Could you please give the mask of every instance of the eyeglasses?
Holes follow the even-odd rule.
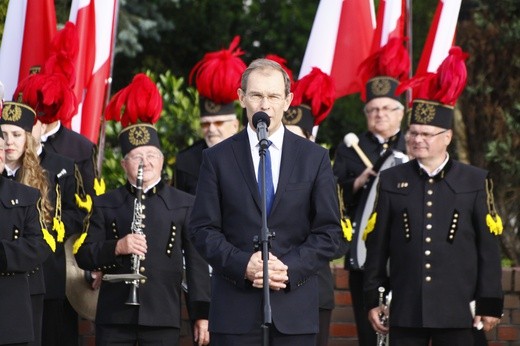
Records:
[[[448,131],[448,129],[435,133],[419,132],[413,131],[409,131],[406,133],[406,137],[409,139],[415,139],[420,136],[421,137],[426,141],[428,141],[432,139],[432,138]]]
[[[259,93],[249,93],[251,94],[246,94],[246,99],[252,103],[256,103],[257,104],[261,102],[265,98],[270,104],[277,105],[282,103],[285,99],[286,98],[281,95],[277,94],[263,95]]]
[[[381,108],[376,107],[372,108],[366,108],[365,110],[366,114],[370,114],[369,115],[375,114],[379,112],[384,113],[389,113],[403,108],[400,106],[399,106],[392,108],[389,106],[384,106]]]
[[[200,124],[203,129],[206,129],[213,125],[217,127],[221,127],[224,123],[229,122],[234,120],[236,119],[230,119],[226,120],[210,121],[201,122],[201,124]]]
[[[134,162],[134,163],[143,161],[143,163],[145,158],[148,162],[154,162],[158,160],[163,157],[163,155],[159,153],[147,153],[144,155],[129,155],[125,158],[128,160]]]

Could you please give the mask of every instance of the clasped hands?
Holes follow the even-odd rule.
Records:
[[[269,253],[268,263],[269,283],[269,288],[277,291],[281,289],[285,289],[288,281],[288,267],[275,256],[271,253]],[[253,287],[258,288],[263,288],[263,263],[261,251],[256,251],[251,257],[247,265],[246,272],[246,278],[252,282]]]

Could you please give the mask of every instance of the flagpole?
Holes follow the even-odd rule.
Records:
[[[412,24],[413,26],[412,0],[406,0],[407,24],[408,47],[408,52],[410,61],[409,78],[413,77],[413,35]],[[412,90],[413,89],[409,88],[406,94],[407,101],[407,105],[409,105],[412,99]]]
[[[104,115],[105,109],[109,102],[110,98],[112,79],[115,51],[119,12],[119,0],[115,0],[115,7],[113,24],[112,51],[111,49],[112,55],[111,53],[110,73],[106,84],[104,105],[103,110],[101,115],[100,132],[98,143],[97,167],[97,171],[100,178],[102,170],[102,165],[104,161],[104,153],[106,141],[106,121]]]

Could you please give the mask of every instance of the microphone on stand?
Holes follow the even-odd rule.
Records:
[[[262,149],[268,149],[268,128],[270,124],[270,119],[266,112],[259,111],[254,114],[252,118],[252,122],[255,129],[256,129],[260,147]]]

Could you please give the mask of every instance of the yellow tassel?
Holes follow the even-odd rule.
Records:
[[[62,221],[55,217],[53,219],[53,232],[54,230],[57,234],[57,241],[61,243],[62,242],[63,242],[65,234],[65,227]]]
[[[74,256],[76,254],[83,243],[87,235],[87,234],[85,231],[84,234],[83,232],[74,243],[73,246],[73,252]]]
[[[375,211],[370,217],[365,228],[363,235],[363,241],[366,241],[366,239],[369,233],[370,233],[374,230],[376,222],[377,214]]]
[[[346,218],[342,218],[341,220],[341,224],[344,238],[348,241],[351,241],[352,239],[352,231],[353,233],[352,225],[350,219]]]
[[[43,237],[46,242],[49,246],[51,248],[52,252],[55,252],[56,248],[56,242],[53,236],[49,233],[47,229],[43,228],[42,229]]]
[[[88,212],[90,212],[92,208],[92,200],[89,194],[86,195],[84,200],[77,194],[75,194],[76,203],[78,206],[79,207],[87,211]]]
[[[503,224],[501,219],[499,215],[496,214],[494,218],[489,212],[486,217],[486,223],[489,228],[491,233],[497,235],[501,235],[503,231]]]
[[[106,187],[104,179],[102,177],[101,179],[95,178],[94,181],[94,189],[97,196],[104,194],[106,190]]]

